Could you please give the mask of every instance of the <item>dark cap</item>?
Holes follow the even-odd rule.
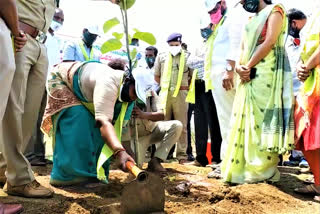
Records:
[[[170,35],[167,40],[168,43],[174,41],[176,41],[181,42],[182,36],[182,34],[178,33],[174,33]]]

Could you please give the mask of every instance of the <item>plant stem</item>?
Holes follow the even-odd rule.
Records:
[[[129,63],[129,69],[131,75],[132,72],[132,60],[130,54],[129,43],[129,39],[128,24],[127,7],[127,1],[125,0],[123,0],[123,5],[124,10],[121,9],[121,13],[123,21],[124,29],[126,37],[126,43],[127,55]]]

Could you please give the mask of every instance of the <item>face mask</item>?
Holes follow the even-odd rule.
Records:
[[[244,4],[243,3],[243,7],[247,12],[254,13],[258,12],[259,2],[259,0],[246,0]]]
[[[211,23],[214,24],[218,24],[222,17],[221,8],[221,6],[219,6],[219,8],[215,13],[211,14],[210,13]]]
[[[89,33],[87,30],[83,35],[83,38],[87,46],[91,47],[92,45],[95,41],[97,37],[97,35]]]
[[[56,32],[57,31],[62,27],[62,24],[53,20],[50,26],[51,29]]]
[[[147,57],[145,58],[147,63],[150,69],[151,68],[154,66],[155,61],[155,57]]]
[[[121,88],[120,97],[120,101],[123,102],[132,102],[132,101],[129,94],[130,86],[133,83],[131,82],[127,82],[123,84]]]
[[[290,35],[295,38],[300,38],[300,34],[299,36],[300,30],[298,28],[294,27],[290,27],[289,31],[289,35]]]
[[[181,50],[181,46],[170,46],[169,48],[169,52],[174,56],[178,55],[179,54]]]
[[[212,33],[213,32],[211,28],[203,28],[205,29],[201,29],[201,35],[204,39],[208,39],[209,37]]]

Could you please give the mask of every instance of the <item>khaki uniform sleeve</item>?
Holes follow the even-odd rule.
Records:
[[[157,76],[161,77],[161,62],[160,58],[162,57],[158,56],[156,59],[155,65],[154,68],[154,75]]]
[[[95,86],[93,94],[93,100],[95,108],[95,119],[100,121],[104,123],[108,121],[111,122],[113,118],[115,104],[118,98],[118,92],[120,84],[120,78],[119,81],[117,77],[113,77],[107,76],[108,78],[97,79],[96,86]]]

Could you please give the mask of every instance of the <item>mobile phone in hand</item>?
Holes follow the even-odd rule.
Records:
[[[255,78],[256,77],[256,73],[257,69],[255,68],[251,68],[250,74],[250,78],[251,80]]]

